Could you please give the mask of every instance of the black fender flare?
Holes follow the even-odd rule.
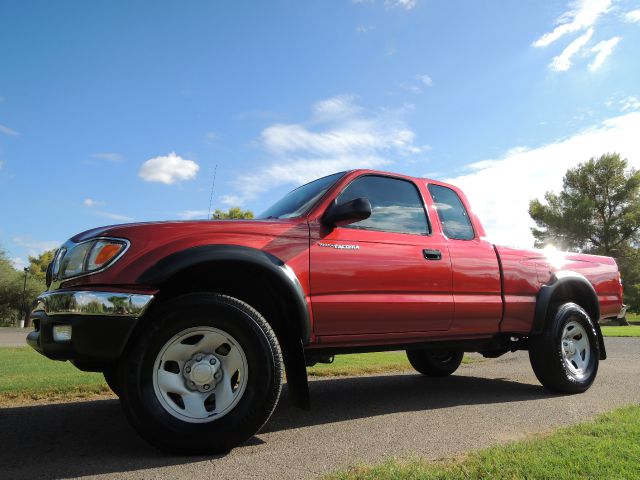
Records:
[[[592,319],[597,334],[600,347],[600,359],[606,359],[606,352],[603,337],[599,323],[600,317],[600,307],[597,294],[594,287],[588,279],[578,272],[570,271],[558,271],[553,274],[549,283],[541,287],[537,296],[534,319],[530,335],[538,335],[544,332],[546,324],[550,304],[555,292],[561,287],[568,286],[578,289],[583,297],[583,302],[575,302],[583,304],[586,299],[587,305],[582,304]],[[573,302],[577,299],[569,299]]]
[[[155,286],[159,285],[181,271],[200,264],[220,261],[231,262],[236,262],[260,268],[274,275],[277,282],[291,294],[295,309],[300,338],[304,345],[308,344],[311,333],[310,315],[307,306],[304,291],[294,271],[280,259],[273,255],[258,249],[236,245],[219,244],[192,247],[168,255],[157,262],[140,275],[136,282],[143,284]]]
[[[225,262],[236,262],[259,268],[273,275],[272,279],[288,292],[295,315],[296,332],[286,329],[283,347],[286,349],[285,366],[290,396],[295,406],[306,409],[310,409],[310,401],[304,349],[304,345],[309,344],[311,333],[311,322],[304,291],[294,271],[283,261],[274,255],[258,249],[237,245],[217,244],[192,247],[168,255],[149,268],[137,279],[138,283],[157,286],[181,271],[204,263]]]

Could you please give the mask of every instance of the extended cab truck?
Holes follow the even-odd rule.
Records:
[[[612,258],[552,251],[524,250],[495,246],[485,239],[484,229],[459,188],[441,182],[376,171],[358,170],[330,175],[293,190],[256,220],[167,222],[120,225],[94,229],[75,236],[61,246],[48,270],[48,291],[39,297],[31,315],[36,329],[28,335],[28,344],[51,359],[70,360],[81,370],[101,371],[120,400],[128,420],[146,440],[164,449],[182,453],[222,452],[250,438],[267,422],[279,399],[284,366],[290,397],[297,406],[309,408],[306,367],[340,353],[405,349],[412,366],[426,376],[448,376],[457,369],[466,350],[494,358],[510,351],[528,350],[533,369],[541,384],[558,392],[577,393],[589,389],[606,354],[598,320],[616,315],[622,307],[622,289],[617,267]]]

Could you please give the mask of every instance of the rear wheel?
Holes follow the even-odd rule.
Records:
[[[124,383],[121,398],[125,413],[136,430],[149,442],[165,450],[188,454],[224,452],[249,439],[265,424],[277,404],[282,384],[282,355],[273,330],[259,313],[244,302],[228,296],[204,293],[186,295],[167,302],[148,319],[148,329],[135,340],[119,370],[119,377]]]
[[[586,391],[594,381],[598,370],[600,353],[597,335],[592,319],[580,306],[574,303],[564,303],[554,313],[553,318],[549,318],[545,331],[541,335],[531,338],[530,342],[529,355],[532,367],[537,378],[544,386],[552,390],[565,393],[580,393]]]
[[[407,350],[407,356],[412,366],[423,375],[437,377],[447,376],[453,374],[461,364],[464,352],[455,350],[433,349],[421,349],[417,350]]]

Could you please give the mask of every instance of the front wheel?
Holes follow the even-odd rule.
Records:
[[[166,302],[147,319],[147,331],[140,335],[128,350],[125,361],[120,364],[119,375],[124,387],[121,392],[121,402],[128,418],[136,430],[149,442],[171,452],[193,454],[225,452],[250,438],[266,423],[276,406],[282,385],[282,354],[273,330],[258,312],[242,301],[225,295],[203,293],[186,295]]]
[[[120,397],[121,391],[121,387],[119,384],[117,374],[117,366],[111,366],[103,370],[103,376],[107,384],[112,391],[116,396]]]
[[[457,370],[462,361],[464,352],[455,350],[431,349],[417,349],[415,350],[407,350],[407,356],[410,363],[418,372],[426,376],[439,377],[451,375]]]
[[[548,323],[543,334],[531,338],[529,352],[530,361],[535,374],[539,381],[546,387],[554,391],[566,393],[581,393],[587,390],[595,379],[598,370],[600,353],[597,334],[592,320],[582,307],[574,303],[565,303],[556,310],[553,318],[549,318]]]

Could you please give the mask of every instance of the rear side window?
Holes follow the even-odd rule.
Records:
[[[426,215],[422,200],[416,186],[409,181],[382,176],[366,175],[356,179],[346,187],[337,199],[338,203],[346,202],[361,197],[367,198],[370,202],[372,207],[372,213],[369,218],[349,225],[345,228],[355,228],[390,232],[416,234],[424,235],[430,233]]]
[[[449,239],[470,240],[475,237],[473,229],[469,216],[462,202],[456,192],[449,188],[429,183],[428,188],[433,200],[445,234]]]

